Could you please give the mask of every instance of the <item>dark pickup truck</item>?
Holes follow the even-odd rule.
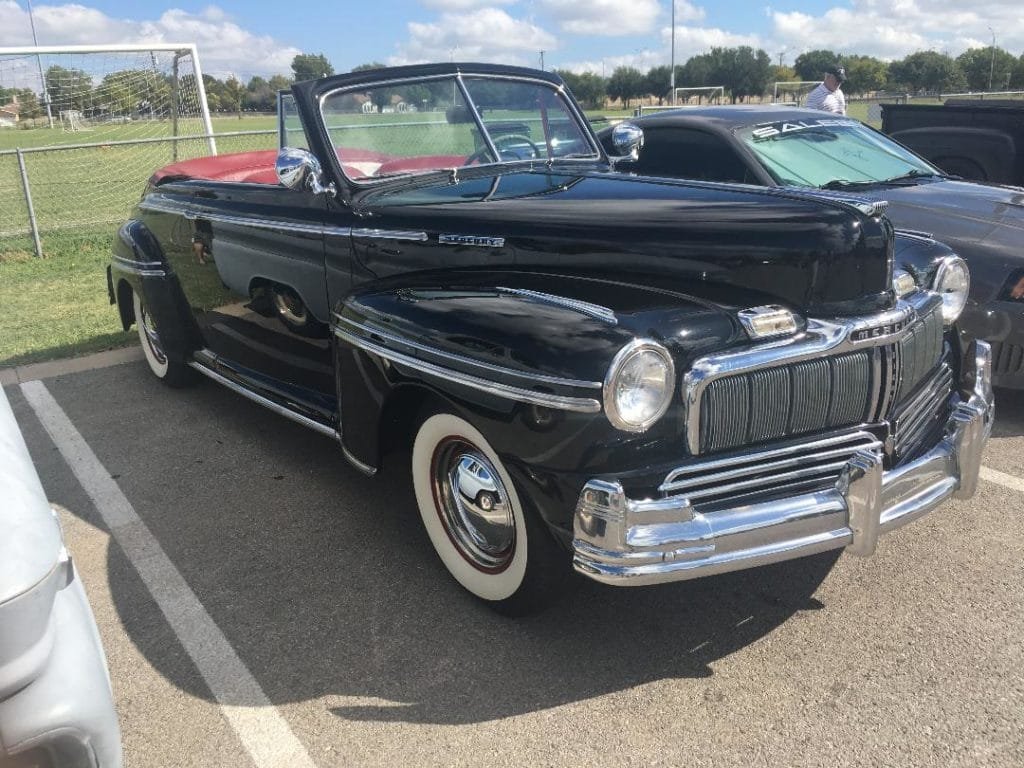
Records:
[[[948,100],[944,105],[882,104],[882,131],[949,173],[969,179],[1001,184],[1024,185],[1024,100],[975,100]]]

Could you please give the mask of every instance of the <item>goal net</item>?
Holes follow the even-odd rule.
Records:
[[[0,128],[0,219],[5,221],[0,230],[22,230],[22,221],[27,215],[25,178],[29,185],[39,229],[58,229],[123,219],[138,198],[140,187],[155,169],[174,161],[216,153],[198,54],[193,44],[0,48],[0,116],[7,118]]]
[[[718,104],[722,102],[725,90],[723,86],[708,86],[704,87],[679,87],[675,88],[675,106],[711,104]]]
[[[780,81],[774,83],[773,96],[772,103],[777,103],[786,104],[794,106],[802,106],[804,103],[808,94],[821,83],[820,79],[815,81]]]

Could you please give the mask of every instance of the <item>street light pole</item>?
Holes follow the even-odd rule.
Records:
[[[675,107],[676,101],[675,61],[675,41],[676,35],[675,6],[675,0],[672,0],[671,25],[671,54],[670,77],[670,104]]]
[[[991,55],[990,68],[989,91],[992,91],[993,87],[994,63],[996,39],[994,31],[991,27],[987,27],[992,35],[992,40]]]

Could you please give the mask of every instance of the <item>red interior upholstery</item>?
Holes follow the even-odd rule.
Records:
[[[169,178],[182,178],[234,182],[243,182],[277,185],[278,181],[275,168],[277,152],[273,149],[253,152],[222,155],[193,159],[170,164],[158,170],[152,175],[150,182],[154,184]],[[343,169],[350,178],[362,178],[370,176],[413,171],[446,168],[461,166],[465,161],[465,156],[431,156],[399,158],[373,151],[341,148],[338,153],[343,162]]]
[[[183,161],[165,166],[154,173],[150,180],[154,184],[167,177],[201,179],[221,181],[278,184],[275,168],[277,152],[273,149],[253,152],[206,157]]]

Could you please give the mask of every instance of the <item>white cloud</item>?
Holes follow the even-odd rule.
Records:
[[[556,38],[533,23],[513,18],[502,9],[485,8],[463,14],[445,13],[434,23],[412,22],[408,23],[409,40],[399,46],[399,53],[388,61],[393,65],[429,61],[444,61],[453,58],[457,60],[536,65],[539,50],[549,51],[557,46]]]
[[[39,45],[66,45],[136,43],[196,43],[204,72],[223,78],[229,72],[245,80],[254,73],[264,75],[290,72],[291,60],[302,50],[280,43],[271,37],[253,34],[237,24],[219,8],[210,7],[196,14],[174,9],[153,20],[133,20],[113,18],[96,9],[77,4],[34,5],[34,18]],[[0,46],[30,45],[32,39],[28,13],[12,0],[0,0]]]
[[[538,7],[553,17],[558,23],[561,29],[571,34],[606,36],[622,36],[648,33],[654,28],[661,9],[658,0],[634,0],[627,4],[617,0],[537,0]],[[677,5],[687,12],[696,11],[684,0]]]
[[[796,52],[819,48],[825,48],[841,52],[875,55],[887,59],[899,58],[918,50],[933,49],[956,55],[969,48],[991,44],[991,29],[995,31],[997,45],[1016,53],[1024,49],[1024,19],[1019,0],[983,0],[966,4],[958,0],[852,0],[849,6],[834,6],[817,15],[768,9],[776,43]]]
[[[482,7],[492,7],[502,5],[509,5],[514,4],[518,0],[421,0],[421,4],[426,7],[447,12],[457,12],[470,10]]]

